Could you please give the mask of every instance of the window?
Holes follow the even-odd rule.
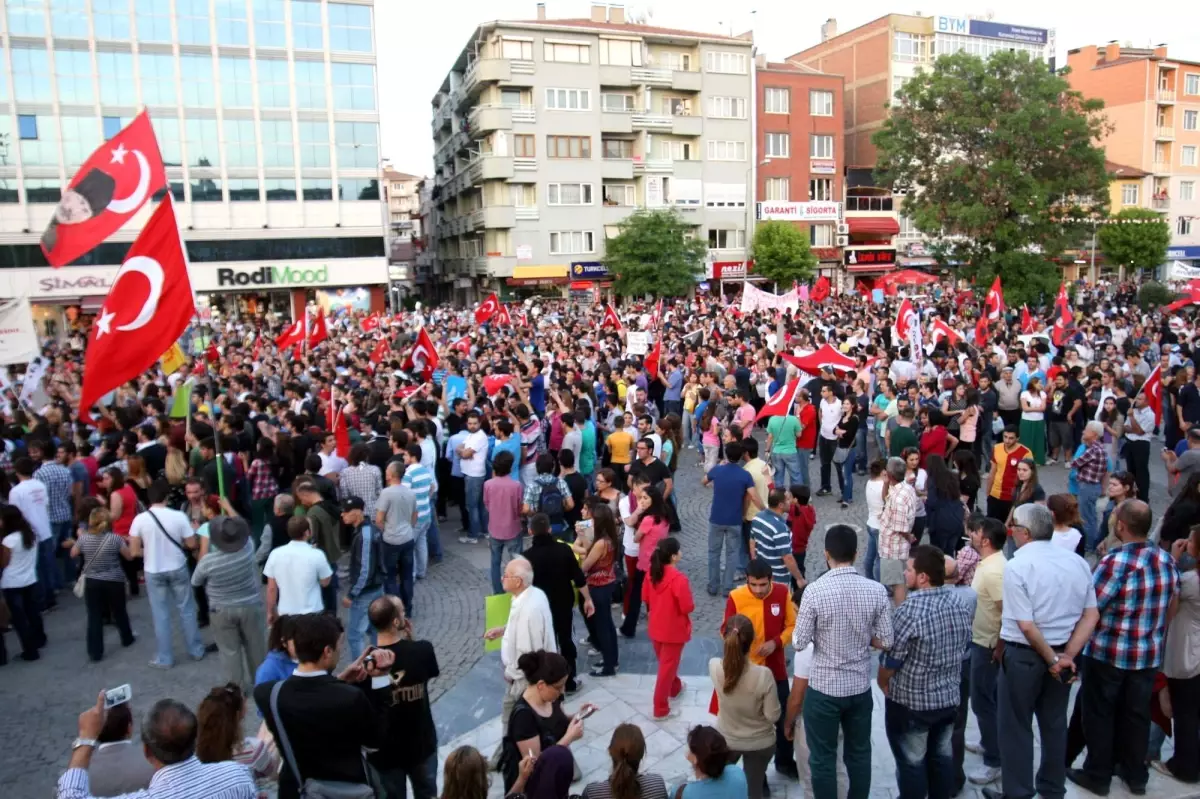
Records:
[[[786,114],[790,113],[790,91],[786,88],[766,88],[764,94],[765,113],[782,114]]]
[[[10,181],[5,179],[0,179],[0,204],[17,204],[19,201],[19,194],[16,186],[10,186]],[[39,253],[41,252],[39,245],[32,245],[37,248]]]
[[[898,236],[903,239],[921,239],[921,233],[911,218],[903,214],[899,215],[899,231]]]
[[[708,229],[708,249],[712,250],[743,249],[745,245],[745,230],[740,230]]]
[[[603,93],[601,96],[602,104],[602,111],[611,112],[634,112],[634,96],[629,94]]]
[[[342,169],[349,168],[376,168],[379,162],[378,133],[378,125],[374,123],[358,122],[335,122],[335,140],[337,148],[338,167]]]
[[[744,119],[746,115],[746,98],[711,96],[708,103],[708,116],[716,118],[729,118]]]
[[[102,127],[104,140],[107,141],[119,133],[124,126],[125,122],[120,117],[110,116],[104,116],[102,119]]]
[[[632,206],[636,205],[636,193],[634,185],[622,184],[606,184],[602,186],[603,192],[603,204],[610,207],[617,206]]]
[[[705,206],[711,208],[733,208],[744,209],[746,205],[746,199],[747,189],[745,183],[720,183],[704,182],[703,187]]]
[[[100,40],[130,40],[130,17],[128,0],[92,0],[92,6],[93,24],[96,38]]]
[[[48,116],[24,116],[18,116],[18,125],[21,141],[21,158],[26,166],[59,166],[58,146],[58,129],[55,118]]]
[[[513,183],[508,185],[508,199],[510,205],[523,208],[536,207],[537,203],[536,194],[536,186],[532,184]]]
[[[814,201],[833,201],[833,178],[817,178],[809,180],[809,200]]]
[[[1185,75],[1184,89],[1184,93],[1188,95],[1200,95],[1200,73],[1189,73]]]
[[[182,151],[182,134],[179,120],[173,116],[169,117],[157,116],[150,120],[166,166],[182,166],[183,162]]]
[[[536,155],[535,135],[531,134],[517,134],[513,136],[513,153],[515,157],[532,158]]]
[[[581,183],[548,183],[547,188],[547,205],[591,205],[593,201],[593,184]]]
[[[550,254],[586,254],[595,252],[594,231],[556,231],[550,233]]]
[[[283,0],[254,0],[253,7],[255,45],[262,47],[277,47],[281,48],[286,46],[285,16]]]
[[[341,178],[339,182],[339,199],[347,201],[357,201],[380,200],[380,195],[378,179],[351,179]]]
[[[733,161],[746,161],[746,141],[729,141],[707,140],[708,160]]]
[[[101,144],[100,130],[97,126],[95,117],[82,117],[62,116],[60,120],[62,135],[62,145],[65,164],[69,173],[81,165]]]
[[[907,33],[896,32],[894,42],[894,59],[901,61],[919,62],[926,59],[929,49],[929,37]]]
[[[376,109],[375,94],[375,66],[368,64],[355,64],[333,63],[331,67],[334,102],[335,109],[346,110],[362,110],[367,111]]]
[[[894,75],[892,81],[892,102],[894,106],[900,98],[900,93],[904,86],[908,80],[907,76]]]
[[[332,200],[332,182],[328,179],[305,179],[301,181],[303,199],[307,201],[314,200],[318,201],[323,200]]]
[[[1197,166],[1197,147],[1193,145],[1189,145],[1181,147],[1181,165],[1188,166]]]
[[[244,46],[249,44],[247,4],[245,0],[214,0],[214,7],[217,31],[217,43],[223,45],[240,45]]]
[[[185,123],[185,135],[188,166],[201,167],[220,168],[220,138],[216,120],[208,120],[188,119]]]
[[[659,137],[655,140],[658,145],[657,157],[664,160],[692,160],[693,146],[691,142],[675,139],[667,139]]]
[[[209,6],[209,0],[175,0],[179,42],[185,44],[208,45],[211,41]]]
[[[222,101],[222,106],[226,108],[253,108],[253,84],[250,59],[238,57],[220,57],[219,64]]]
[[[810,226],[810,245],[816,247],[830,247],[835,246],[835,226],[826,224],[814,224]]]
[[[263,151],[263,162],[265,167],[292,167],[294,163],[292,133],[292,123],[288,120],[274,120],[264,119],[260,122]]]
[[[1177,220],[1177,234],[1181,236],[1188,236],[1191,234],[1192,220],[1190,217],[1180,216]]]
[[[38,128],[37,117],[32,115],[18,115],[18,124],[19,138],[22,140],[34,140],[38,139]]]
[[[817,90],[809,90],[810,108],[810,115],[815,116],[832,116],[834,95],[833,91]]]
[[[88,28],[86,0],[53,0],[51,5],[52,15],[52,33],[57,38],[88,38]]]
[[[191,202],[221,202],[224,200],[220,180],[208,178],[201,178],[190,181]]]
[[[368,52],[372,51],[371,7],[330,2],[327,7],[328,12],[329,42],[330,49],[336,51]]]
[[[722,52],[711,51],[705,53],[705,72],[740,74],[747,74],[747,55],[742,53]]]
[[[765,133],[765,143],[766,155],[770,157],[785,158],[789,157],[790,151],[790,138],[788,133]]]
[[[563,136],[547,135],[547,158],[581,158],[586,159],[591,157],[590,137],[576,136]]]
[[[297,197],[296,181],[293,179],[267,179],[263,182],[267,201],[277,200],[295,201]]]
[[[6,0],[5,7],[7,12],[9,32],[13,34],[42,37],[45,33],[45,0]]]
[[[242,167],[252,168],[257,166],[257,149],[253,120],[228,118],[223,121],[223,127],[226,165],[231,168]]]
[[[690,116],[692,112],[691,100],[686,98],[670,97],[663,97],[661,101],[662,114],[670,116]]]
[[[600,63],[604,65],[625,66],[642,66],[642,61],[641,57],[642,53],[641,42],[600,38],[599,43],[599,53]]]
[[[765,193],[764,200],[769,201],[781,201],[785,202],[790,200],[790,178],[782,177],[784,178],[767,178],[765,182]]]
[[[188,107],[215,108],[215,90],[211,55],[180,54],[180,65],[183,105]]]
[[[117,53],[97,51],[96,56],[99,74],[100,100],[102,105],[132,107],[138,105],[136,84],[134,78],[133,56],[129,53]],[[18,51],[14,50],[14,59]]]
[[[602,158],[607,159],[633,159],[633,142],[629,140],[622,140],[608,139],[602,141]]]
[[[1122,185],[1122,205],[1137,205],[1138,201],[1138,184],[1126,183]]]
[[[186,198],[184,185],[182,180],[172,179],[168,179],[168,184],[171,195],[176,202],[184,202]],[[159,202],[166,197],[168,189],[164,187],[155,192],[152,197],[155,202]]]
[[[268,59],[258,59],[256,64],[258,72],[259,103],[264,107],[285,108],[290,105],[288,62],[284,60]]]
[[[61,198],[60,182],[56,179],[24,179],[27,203],[57,203]]]
[[[533,42],[530,41],[505,38],[501,40],[501,56],[506,59],[527,60],[533,60]],[[547,56],[546,60],[550,60]]]
[[[46,50],[39,48],[14,47],[11,54],[13,65],[13,81],[16,101],[21,102],[45,103],[52,97],[49,76],[50,70]]]
[[[1197,128],[1198,117],[1200,117],[1200,112],[1193,110],[1185,110],[1183,116],[1183,130],[1195,131]]]
[[[546,110],[590,111],[590,91],[582,89],[546,89]]]
[[[657,62],[661,67],[675,71],[691,71],[691,55],[687,53],[681,53],[673,51],[665,51],[653,55],[651,58],[651,63]]]
[[[164,3],[159,0],[135,0],[135,16],[137,31],[137,41],[142,42],[157,42],[168,43],[172,41],[171,22],[171,8],[169,3]]]
[[[1180,181],[1178,195],[1180,200],[1190,201],[1194,199],[1194,181]]]
[[[543,56],[544,61],[551,62],[576,63],[590,63],[590,48],[589,44],[557,43],[548,41],[544,43]]]
[[[138,62],[141,80],[142,100],[145,105],[175,106],[177,103],[175,85],[175,64],[174,57],[168,54],[140,53]]]
[[[326,96],[325,69],[324,62],[295,61],[293,65],[295,74],[296,105],[300,109],[326,109]]]
[[[1155,144],[1155,153],[1154,160],[1156,164],[1167,164],[1169,161],[1169,151],[1165,143],[1160,142]]]
[[[259,189],[259,185],[257,179],[231,179],[227,181],[230,202],[257,202],[261,200]]]
[[[815,158],[834,158],[834,138],[832,135],[820,134],[812,134],[810,137],[810,157]]]
[[[92,104],[94,100],[91,55],[87,50],[68,50],[59,48],[55,50],[54,58],[59,100],[63,104]]]

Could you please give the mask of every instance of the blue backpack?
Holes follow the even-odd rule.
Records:
[[[564,496],[559,489],[557,479],[547,482],[541,483],[537,512],[546,514],[549,518],[552,527],[562,528],[565,524]]]

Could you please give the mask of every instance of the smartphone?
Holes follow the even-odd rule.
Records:
[[[596,708],[593,706],[588,706],[575,715],[577,719],[583,720],[589,717],[595,712]]]
[[[110,709],[116,706],[130,702],[132,697],[132,690],[130,684],[125,684],[115,688],[105,691],[105,709]]]

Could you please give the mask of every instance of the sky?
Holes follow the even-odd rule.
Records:
[[[821,24],[832,15],[843,32],[889,13],[958,16],[994,14],[994,21],[1055,30],[1058,64],[1065,64],[1066,50],[1089,44],[1102,44],[1114,39],[1139,47],[1168,43],[1171,57],[1200,61],[1200,27],[1197,23],[1195,0],[1159,0],[1152,13],[1131,12],[1128,4],[1109,0],[1048,3],[1043,0],[1009,0],[1005,4],[897,3],[884,0],[859,0],[847,7],[789,0],[651,0],[625,3],[627,13],[649,12],[651,25],[714,33],[739,34],[752,29],[758,51],[777,61],[819,42]],[[403,172],[427,176],[432,170],[431,101],[450,67],[478,25],[490,20],[527,20],[536,18],[536,0],[450,0],[452,12],[429,0],[375,0],[381,122],[382,156]],[[546,0],[547,18],[587,18],[590,13],[590,0]]]

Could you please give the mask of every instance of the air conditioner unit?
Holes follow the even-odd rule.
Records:
[[[840,236],[848,236],[849,232],[849,228],[848,224],[844,223],[838,223],[836,233]]]
[[[835,240],[836,246],[840,247],[844,247],[848,245],[848,235],[838,235]]]

